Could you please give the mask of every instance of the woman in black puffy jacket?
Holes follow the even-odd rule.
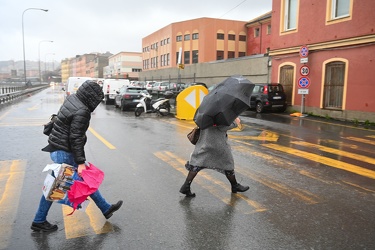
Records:
[[[104,96],[102,89],[95,81],[85,81],[79,88],[75,94],[68,96],[62,105],[57,115],[57,118],[48,139],[48,144],[42,151],[50,152],[50,156],[54,163],[60,164],[65,163],[74,166],[80,177],[82,170],[86,168],[85,164],[86,160],[84,148],[87,139],[86,134],[89,124],[91,118],[91,114],[100,103]],[[46,218],[49,210],[53,202],[45,199],[44,195],[42,195],[39,206],[31,227],[35,231],[54,231],[58,229],[57,225],[53,225],[48,222]],[[116,203],[111,205],[103,198],[98,190],[90,196],[102,212],[106,219],[110,218],[114,212],[118,210],[122,204],[121,200]]]

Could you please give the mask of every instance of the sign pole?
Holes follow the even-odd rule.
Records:
[[[309,90],[308,88],[310,84],[310,79],[306,76],[308,76],[310,72],[310,68],[305,64],[308,62],[308,58],[309,50],[307,46],[302,46],[299,53],[300,55],[300,61],[303,65],[300,69],[300,74],[301,76],[298,81],[298,84],[300,88],[298,91],[299,94],[301,94],[301,113],[300,117],[303,117],[308,116],[304,114],[305,110],[305,94],[309,94]]]

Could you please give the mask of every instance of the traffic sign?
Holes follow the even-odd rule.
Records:
[[[309,94],[309,89],[298,89],[298,94]]]
[[[299,55],[300,53],[300,57],[307,57],[308,55],[309,50],[308,50],[307,46],[303,46],[300,48]]]
[[[308,88],[310,84],[310,79],[307,77],[300,77],[298,80],[298,86],[301,88]]]
[[[303,76],[308,76],[310,72],[310,70],[308,66],[305,65],[301,67],[300,70],[300,74]]]

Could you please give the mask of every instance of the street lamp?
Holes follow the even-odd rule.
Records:
[[[25,85],[27,82],[26,65],[25,48],[24,31],[24,13],[29,10],[40,10],[46,12],[49,10],[47,9],[33,8],[29,8],[25,10],[24,10],[22,14],[22,31],[23,47],[23,52],[24,68],[24,73]]]
[[[40,85],[42,82],[41,71],[41,67],[40,52],[40,44],[43,42],[48,42],[52,43],[54,41],[48,40],[43,40],[39,42],[38,49],[39,66],[39,73]]]

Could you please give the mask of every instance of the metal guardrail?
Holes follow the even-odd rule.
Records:
[[[49,87],[49,85],[39,85],[37,86],[33,86],[29,87],[23,86],[4,86],[0,87],[0,106],[11,101],[19,98],[26,95],[43,89]]]

